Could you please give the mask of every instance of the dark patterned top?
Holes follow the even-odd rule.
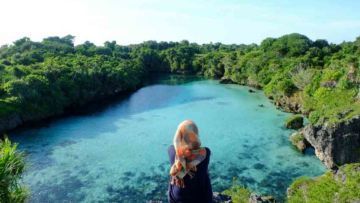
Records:
[[[170,203],[212,203],[212,189],[208,171],[209,159],[210,159],[211,151],[207,148],[205,148],[207,153],[206,157],[197,167],[197,171],[192,179],[188,174],[184,178],[185,188],[181,188],[175,185],[171,185],[169,182],[168,193],[168,199]],[[175,149],[172,144],[168,149],[168,153],[170,161],[170,166],[174,165],[175,157]]]

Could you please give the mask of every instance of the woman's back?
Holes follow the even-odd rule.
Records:
[[[209,176],[208,172],[208,168],[211,152],[208,148],[204,148],[206,149],[206,157],[201,163],[197,165],[196,170],[191,178],[189,174],[184,177],[184,184],[186,186],[182,188],[174,184],[169,184],[169,189],[168,193],[169,197],[169,202],[184,203],[190,203],[195,202],[200,203],[204,202],[205,203],[212,202],[212,190]],[[168,153],[170,161],[171,166],[175,163],[175,149],[172,144],[168,149]]]

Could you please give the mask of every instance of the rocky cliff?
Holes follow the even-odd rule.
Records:
[[[332,125],[326,124],[319,126],[308,125],[301,131],[307,141],[315,148],[315,152],[317,156],[328,168],[332,169],[336,168],[341,165],[348,163],[360,162],[360,116],[356,116],[349,120],[345,121]]]

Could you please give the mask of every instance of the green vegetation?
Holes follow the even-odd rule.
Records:
[[[28,191],[24,187],[19,184],[19,180],[24,170],[25,165],[24,161],[24,157],[22,153],[20,153],[16,150],[17,146],[16,144],[12,144],[7,138],[0,142],[0,202],[8,203],[17,202],[15,203],[25,202],[25,200],[28,195]]]
[[[232,201],[232,202],[237,203],[248,203],[251,193],[249,190],[241,186],[237,185],[233,185],[232,187],[228,189],[223,192],[222,193],[231,197]]]
[[[285,127],[291,129],[298,129],[302,127],[303,127],[303,117],[300,115],[292,115],[292,116],[288,118],[285,122]]]
[[[324,40],[312,41],[303,35],[294,33],[277,38],[267,38],[259,45],[254,44],[246,45],[225,45],[220,43],[200,45],[186,41],[176,42],[162,42],[148,41],[140,44],[124,46],[118,45],[115,41],[105,42],[103,46],[97,46],[88,41],[82,44],[75,46],[73,42],[74,37],[70,35],[63,37],[49,37],[40,42],[34,42],[25,37],[16,41],[10,45],[4,45],[0,47],[0,121],[16,116],[23,121],[42,119],[54,115],[60,114],[67,109],[79,107],[89,102],[138,88],[149,74],[156,72],[171,73],[194,74],[202,75],[213,78],[227,78],[237,83],[263,88],[267,96],[274,98],[275,102],[292,98],[300,107],[300,112],[309,116],[309,121],[314,124],[321,124],[325,122],[333,123],[347,119],[360,114],[360,95],[359,91],[360,77],[359,65],[360,47],[360,37],[353,42],[345,42],[338,45],[329,43]]]
[[[295,133],[295,134],[290,137],[292,138],[290,138],[292,143],[295,144],[304,140],[305,139],[302,134],[298,133]]]
[[[120,46],[113,47],[107,43],[102,47],[97,47],[89,42],[75,47],[72,42],[73,36],[67,36],[62,38],[54,37],[46,38],[40,43],[31,41],[27,38],[20,39],[10,46],[3,46],[0,50],[0,116],[5,117],[17,114],[24,120],[30,120],[39,119],[62,113],[67,108],[80,106],[92,100],[115,94],[122,91],[136,88],[141,82],[144,72],[140,59],[128,60],[126,55],[124,56]]]
[[[300,152],[304,152],[304,151],[306,148],[306,142],[304,137],[301,133],[295,132],[295,133],[291,135],[289,139],[293,146],[294,145]]]
[[[314,179],[306,178],[304,177],[294,181],[288,190],[288,203],[300,203],[307,202],[312,203],[335,202],[356,202],[360,201],[360,163],[350,164],[342,166],[335,174],[328,172],[321,176]]]

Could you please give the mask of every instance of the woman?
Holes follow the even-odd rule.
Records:
[[[173,140],[173,145],[169,146],[168,153],[171,165],[170,174],[170,180],[168,192],[168,199],[170,203],[207,203],[212,202],[212,190],[208,171],[208,167],[211,151],[207,148],[201,147],[201,143],[198,136],[198,129],[195,123],[189,120],[186,120],[179,124]]]

